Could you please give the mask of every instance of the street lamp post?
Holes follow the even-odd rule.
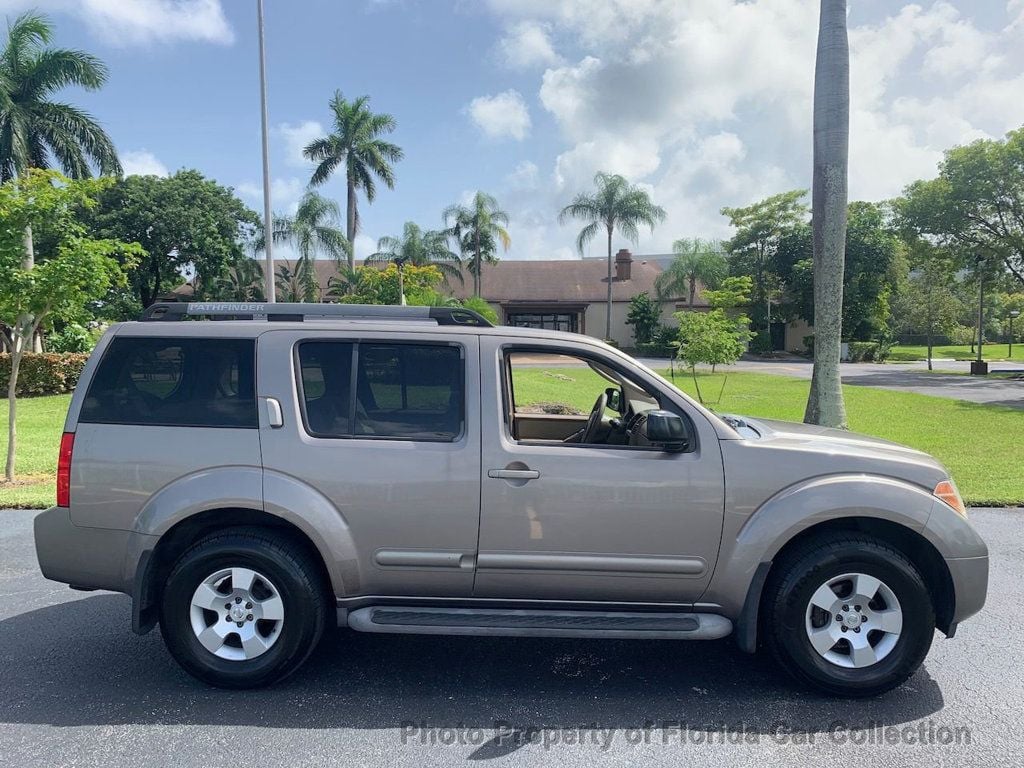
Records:
[[[264,17],[263,0],[257,0],[259,65],[260,81],[262,144],[263,192],[264,202],[264,238],[266,298],[271,304],[276,301],[274,266],[272,251],[273,227],[271,205],[271,189],[269,155],[268,120],[264,31]]]
[[[1013,322],[1020,314],[1020,310],[1011,310],[1009,313],[1009,332],[1008,357],[1012,360],[1013,334]]]
[[[984,275],[983,270],[984,258],[980,253],[976,258],[977,272],[979,284],[978,323],[977,334],[977,353],[976,360],[971,362],[971,375],[987,375],[988,371],[987,363],[983,359],[982,351],[983,341],[984,292]]]

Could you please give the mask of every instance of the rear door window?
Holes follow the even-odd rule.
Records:
[[[464,363],[460,346],[440,344],[393,344],[366,342],[307,341],[299,345],[298,364],[307,431],[316,436],[399,439],[427,441],[454,441],[462,434],[464,417]],[[355,376],[351,367],[355,360]]]
[[[83,422],[96,423],[237,428],[257,428],[255,388],[255,341],[250,339],[168,338],[141,338],[123,337],[114,339],[106,351],[89,386],[79,419]]]

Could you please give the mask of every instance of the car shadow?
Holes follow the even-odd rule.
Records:
[[[482,744],[472,756],[481,759],[506,753],[540,729],[624,729],[678,727],[693,732],[739,728],[748,733],[812,733],[832,729],[837,722],[853,729],[903,723],[928,716],[944,706],[940,688],[923,668],[903,687],[881,697],[861,701],[824,698],[794,685],[767,657],[742,654],[731,641],[699,642],[489,638],[362,634],[346,630],[331,631],[299,672],[269,690],[231,691],[210,688],[183,673],[166,651],[158,631],[140,638],[129,632],[129,602],[121,595],[100,594],[45,607],[0,621],[0,722],[67,726],[141,724],[215,724],[307,729],[344,728],[371,729],[503,729],[514,736]]]

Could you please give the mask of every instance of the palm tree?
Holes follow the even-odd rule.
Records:
[[[347,296],[357,295],[367,284],[366,274],[359,268],[351,269],[345,264],[339,269],[339,273],[328,278],[326,295],[330,298],[337,300]]]
[[[375,201],[377,177],[389,188],[393,190],[395,178],[392,164],[402,160],[403,152],[400,147],[380,137],[395,130],[397,123],[391,114],[375,114],[369,110],[369,96],[362,96],[349,103],[338,89],[329,103],[333,122],[333,131],[326,136],[315,140],[303,149],[304,156],[317,164],[311,179],[311,184],[317,186],[325,183],[340,166],[344,166],[347,194],[346,236],[349,243],[353,242],[359,228],[359,219],[357,207],[357,190],[363,190],[369,203]],[[349,252],[349,269],[355,269],[354,254]]]
[[[291,262],[285,260],[285,263],[277,267],[275,277],[275,285],[277,296],[282,302],[300,302],[309,300],[306,284],[300,268],[292,266]]]
[[[612,289],[612,271],[613,267],[612,238],[616,228],[633,243],[639,238],[639,226],[644,223],[653,231],[656,224],[664,220],[666,214],[663,208],[653,203],[646,191],[632,185],[621,175],[598,172],[593,179],[597,190],[593,194],[581,193],[560,212],[559,219],[561,224],[572,218],[588,222],[577,236],[577,248],[581,255],[587,243],[593,239],[603,225],[607,234],[607,282],[606,339],[611,339]]]
[[[814,364],[810,391],[804,418],[805,422],[834,427],[846,427],[846,420],[839,366],[841,340],[846,227],[849,130],[849,56],[846,0],[821,0],[813,101],[813,165],[812,198],[814,312],[815,324]]]
[[[482,191],[477,191],[469,205],[458,204],[449,206],[443,211],[443,218],[449,235],[455,239],[463,253],[472,253],[472,259],[468,267],[474,276],[474,296],[480,296],[482,288],[482,266],[484,262],[493,263],[497,262],[496,246],[499,241],[506,252],[510,248],[511,240],[506,228],[509,223],[508,214],[500,208],[495,197]]]
[[[670,297],[688,294],[688,303],[691,308],[694,304],[697,284],[699,281],[705,287],[714,289],[727,276],[728,266],[722,245],[719,241],[710,241],[682,238],[673,243],[674,260],[656,279],[655,288],[660,301]]]
[[[276,214],[273,219],[274,241],[285,243],[294,248],[298,255],[294,275],[303,288],[300,292],[305,301],[313,301],[320,289],[314,262],[320,252],[333,259],[339,267],[346,257],[351,258],[352,252],[350,243],[339,228],[340,212],[337,203],[321,196],[315,190],[307,190],[301,199],[295,216]]]
[[[424,266],[432,265],[439,269],[446,281],[453,276],[462,282],[461,263],[460,257],[448,248],[448,233],[440,231],[432,230],[423,231],[415,222],[405,222],[402,237],[385,236],[378,240],[377,252],[367,257],[366,264],[375,264],[395,262],[405,265]]]
[[[264,300],[264,275],[262,266],[258,261],[243,253],[238,253],[234,258],[224,274],[216,283],[217,298],[226,301],[251,302]]]
[[[45,16],[29,11],[9,23],[6,43],[0,55],[0,181],[7,181],[31,167],[46,168],[54,161],[65,174],[73,178],[90,177],[93,165],[102,173],[120,174],[122,170],[112,141],[89,114],[69,104],[51,99],[56,92],[68,86],[79,86],[89,90],[99,89],[107,80],[107,68],[98,58],[79,50],[48,47],[52,37],[53,27]]]

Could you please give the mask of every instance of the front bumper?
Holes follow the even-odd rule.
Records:
[[[137,555],[148,541],[156,538],[129,531],[77,526],[71,521],[69,508],[53,507],[37,515],[34,521],[34,535],[37,557],[43,576],[51,580],[86,589],[104,589],[131,594],[138,560]]]

